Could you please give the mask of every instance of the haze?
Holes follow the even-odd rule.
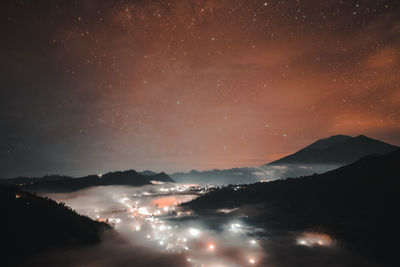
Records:
[[[260,165],[292,152],[320,138],[336,134],[358,135],[363,134],[395,144],[400,144],[399,43],[400,26],[398,1],[230,1],[99,1],[2,1],[1,45],[0,148],[0,177],[56,173],[79,175],[134,168],[169,172]]]

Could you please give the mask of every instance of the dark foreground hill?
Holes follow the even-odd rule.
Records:
[[[351,163],[365,156],[375,154],[386,154],[398,149],[398,147],[361,135],[356,137],[352,137],[343,135],[336,135],[325,139],[321,139],[295,153],[270,163],[266,165],[300,164],[332,164],[343,165]]]
[[[31,257],[39,253],[63,249],[74,248],[82,246],[92,245],[100,242],[100,235],[102,231],[112,229],[107,224],[96,222],[85,216],[81,216],[62,203],[58,203],[50,199],[39,197],[35,195],[21,190],[15,186],[7,185],[0,185],[0,204],[1,218],[0,223],[1,235],[0,249],[2,257],[0,265],[5,266],[9,265],[16,266],[26,261]]]
[[[75,178],[67,176],[59,176],[57,175],[45,176],[41,178],[37,178],[21,177],[9,179],[0,179],[0,184],[10,184],[17,185],[26,190],[32,192],[71,192],[94,186],[120,185],[133,186],[140,186],[152,184],[152,181],[165,182],[175,182],[167,174],[163,173],[148,175],[141,174],[133,170],[126,171],[110,172],[103,175],[91,175],[83,177]]]
[[[254,216],[250,214],[249,221],[269,229],[284,230],[313,230],[322,231],[332,235],[336,238],[352,245],[362,252],[382,263],[390,265],[397,260],[395,235],[398,231],[397,215],[400,186],[400,149],[385,155],[375,155],[367,156],[351,164],[323,174],[297,178],[291,178],[265,183],[259,183],[241,186],[239,190],[237,186],[231,186],[215,190],[186,204],[199,212],[208,212],[216,209],[242,207],[246,205],[258,208],[258,215]]]

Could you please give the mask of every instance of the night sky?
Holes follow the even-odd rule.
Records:
[[[54,173],[77,175],[133,168],[139,170],[148,169],[167,172],[260,165],[295,151],[317,139],[337,134],[357,135],[362,134],[400,146],[400,1],[303,0],[267,1],[248,0],[194,1],[187,0],[167,1],[121,1],[101,0],[27,1],[0,1],[0,56],[0,177],[23,175],[40,175]]]

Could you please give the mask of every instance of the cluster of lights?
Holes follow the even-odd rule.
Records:
[[[143,235],[144,244],[151,244],[152,247],[156,246],[163,251],[174,253],[184,253],[188,255],[187,260],[191,265],[200,266],[204,264],[204,253],[208,253],[210,258],[219,261],[217,252],[218,242],[215,240],[212,242],[205,240],[210,238],[209,234],[205,232],[200,228],[190,225],[181,230],[179,225],[166,223],[165,218],[190,216],[192,211],[181,210],[176,206],[179,204],[172,201],[170,206],[159,206],[155,200],[152,204],[142,205],[142,200],[138,200],[134,201],[124,194],[122,197],[114,196],[114,200],[119,205],[123,205],[125,209],[117,209],[118,212],[111,212],[112,217],[106,219],[100,218],[100,214],[105,215],[102,209],[95,209],[96,219],[109,223],[117,229],[123,230],[122,220],[129,220],[124,222],[128,223],[129,230],[137,235]],[[184,191],[196,191],[201,193],[206,188],[208,191],[210,187],[203,187],[196,185],[180,185],[172,187],[168,187],[161,185],[157,192],[173,194],[179,194]],[[230,224],[228,230],[234,233],[243,231],[243,225],[235,221]],[[149,199],[148,195],[159,198],[160,194],[155,193],[143,192],[132,195],[137,198]],[[249,251],[259,249],[256,240],[251,239],[247,241]],[[248,255],[247,262],[252,265],[256,264],[256,258],[252,256]],[[128,213],[127,219],[123,219],[122,214],[119,218],[113,217],[120,212]],[[220,210],[224,213],[229,213],[236,209]],[[201,243],[204,248],[199,250]]]

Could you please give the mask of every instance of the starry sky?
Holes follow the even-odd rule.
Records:
[[[0,2],[0,55],[0,177],[57,173],[78,175],[133,168],[139,170],[148,169],[167,172],[260,165],[295,151],[317,139],[337,134],[357,135],[362,134],[400,146],[400,1],[381,0],[343,1],[303,0],[268,1],[248,0],[178,0],[150,1],[74,0],[12,1],[6,0]]]

